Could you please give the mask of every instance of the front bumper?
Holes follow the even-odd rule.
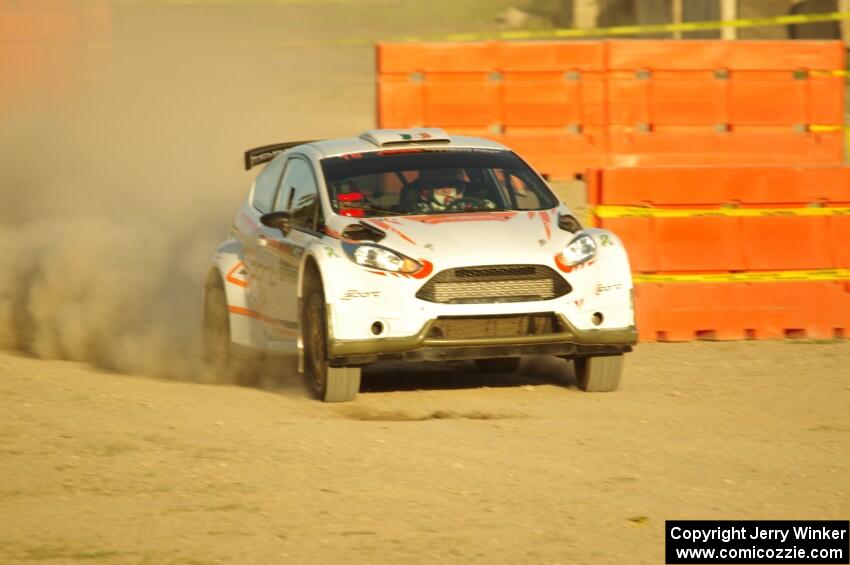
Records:
[[[417,334],[409,337],[383,338],[352,340],[329,339],[328,349],[331,366],[362,365],[384,360],[427,361],[444,361],[483,358],[514,357],[526,355],[553,355],[567,357],[580,357],[614,355],[628,352],[637,341],[637,331],[634,326],[614,329],[577,329],[563,314],[557,314],[561,331],[549,334],[506,337],[442,338],[428,337],[435,320],[428,321]]]

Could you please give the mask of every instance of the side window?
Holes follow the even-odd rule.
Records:
[[[287,175],[283,175],[285,177],[281,180],[279,188],[277,192],[273,208],[273,211],[284,211],[288,209],[290,204],[290,196],[294,190],[286,184],[287,179]],[[297,160],[293,160],[295,163]]]
[[[293,225],[313,230],[317,230],[317,214],[319,206],[318,191],[311,165],[302,159],[294,158],[289,161],[282,181],[277,202],[275,206],[275,210],[289,210]]]
[[[278,185],[286,160],[285,158],[277,158],[270,163],[258,176],[255,183],[252,205],[262,213],[269,213],[272,209],[272,205]]]

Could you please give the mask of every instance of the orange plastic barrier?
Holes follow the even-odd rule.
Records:
[[[829,236],[830,240],[836,242],[835,248],[836,250],[836,261],[839,268],[850,268],[850,216],[844,216],[840,217],[834,217],[831,219]],[[843,245],[838,244],[843,241]]]
[[[618,233],[628,250],[633,271],[638,273],[687,274],[845,269],[850,265],[850,213],[850,166],[801,165],[763,166],[658,166],[592,170],[587,173],[588,200],[598,214],[594,223]],[[688,282],[681,279],[664,283],[638,282],[635,291],[636,318],[641,340],[676,341],[696,339],[754,339],[790,337],[829,338],[850,336],[850,280],[784,282],[778,279],[755,282]],[[662,217],[664,213],[676,213],[681,217]]]
[[[843,160],[843,78],[827,72],[844,68],[844,48],[842,42],[812,41],[763,41],[755,42],[635,40],[631,41],[583,41],[378,44],[378,124],[382,127],[439,126],[456,133],[483,135],[499,140],[527,156],[543,173],[556,177],[569,177],[589,166],[650,164],[749,163],[839,163]]]
[[[736,283],[702,284],[687,283],[641,284],[635,287],[636,320],[641,341],[684,341],[696,339],[722,340],[733,339],[762,339],[795,338],[824,339],[850,336],[850,285],[845,282],[766,282],[762,283]]]
[[[843,157],[843,142],[841,126],[835,126],[835,131],[822,132],[794,131],[794,126],[790,125],[785,129],[735,126],[735,133],[714,131],[707,127],[699,128],[675,126],[655,126],[647,133],[634,126],[610,125],[609,129],[611,156],[610,163],[618,166],[662,164],[710,164],[767,163],[779,164],[790,162],[817,163],[840,163]]]
[[[823,163],[840,162],[843,158],[842,131],[812,132],[810,125],[843,125],[843,77],[816,72],[844,68],[844,48],[839,42],[753,41],[639,41],[610,41],[608,52],[610,129],[613,164],[647,164],[736,163],[780,163],[791,159],[797,162]]]
[[[670,210],[683,209],[710,212],[725,208],[743,209],[778,208],[788,212],[754,217],[700,216],[668,218],[656,217],[624,217],[596,218],[597,225],[612,230],[624,240],[634,272],[698,272],[846,268],[850,262],[847,242],[850,235],[850,215],[793,215],[794,210],[810,207],[850,207],[850,166],[766,166],[702,166],[611,168],[588,172],[588,198],[591,205],[640,206]]]
[[[611,107],[610,123],[632,125],[740,125],[777,126],[818,123],[842,123],[842,99],[843,77],[810,75],[808,71],[843,69],[844,49],[840,42],[752,41],[610,41],[608,47],[609,100]]]
[[[454,133],[489,137],[507,144],[525,156],[543,173],[557,177],[569,177],[589,166],[602,166],[608,162],[605,51],[604,42],[527,42],[511,43],[494,41],[473,43],[383,44],[378,45],[378,122],[380,127],[407,127],[431,125],[446,128]]]

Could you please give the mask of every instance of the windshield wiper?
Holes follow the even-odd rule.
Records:
[[[448,210],[440,212],[432,212],[439,214],[464,213],[494,212],[498,212],[517,211],[517,210],[509,208],[503,208],[498,207],[494,208],[472,208],[466,209]]]
[[[352,202],[350,203],[340,204],[340,209],[347,208],[359,209],[371,212],[374,212],[386,215],[405,215],[409,212],[391,209],[373,205],[368,203],[362,203]]]

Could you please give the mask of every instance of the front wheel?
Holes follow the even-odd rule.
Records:
[[[578,388],[587,392],[608,392],[616,390],[621,378],[623,367],[623,355],[579,358],[573,360]]]
[[[325,402],[342,402],[354,400],[359,390],[361,377],[361,369],[356,367],[330,367],[327,357],[327,336],[324,297],[320,290],[312,289],[307,299],[304,315],[304,340],[308,379],[316,397]]]

